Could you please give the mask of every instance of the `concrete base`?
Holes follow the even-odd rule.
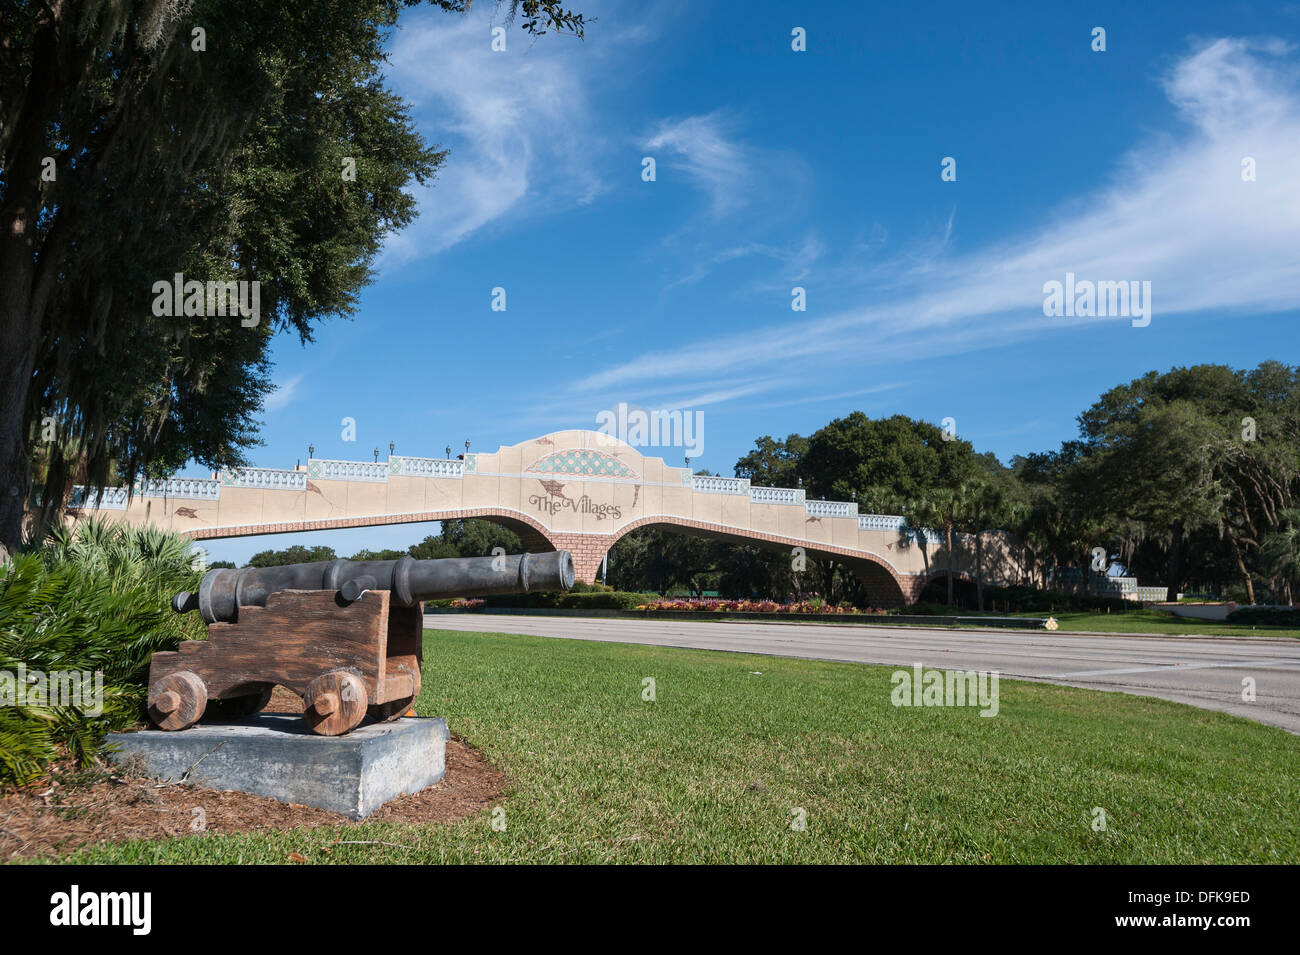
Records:
[[[133,758],[151,776],[227,791],[239,791],[342,813],[354,819],[362,819],[396,796],[421,790],[441,780],[445,771],[445,746],[449,733],[442,718],[405,718],[389,723],[367,723],[341,737],[324,737],[311,733],[299,714],[260,714],[249,719],[218,724],[199,724],[176,733],[153,730],[110,734],[106,747],[108,758],[120,764]]]

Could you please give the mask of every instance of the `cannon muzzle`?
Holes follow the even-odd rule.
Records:
[[[575,578],[573,559],[567,550],[547,553],[421,560],[405,556],[396,560],[378,561],[338,560],[264,568],[214,569],[204,575],[198,593],[180,592],[172,599],[172,609],[181,614],[198,608],[207,623],[236,622],[240,607],[265,606],[269,594],[290,590],[338,590],[342,599],[351,603],[367,590],[390,590],[394,604],[411,607],[415,602],[450,597],[470,597],[571,589]]]

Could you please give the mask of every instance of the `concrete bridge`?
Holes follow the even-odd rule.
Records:
[[[102,519],[155,524],[197,539],[206,539],[471,518],[487,519],[515,531],[529,551],[570,550],[579,580],[595,581],[604,557],[618,539],[636,529],[653,525],[725,540],[845,560],[865,583],[875,606],[893,606],[913,602],[931,579],[945,575],[948,558],[941,534],[910,528],[901,516],[859,514],[855,502],[808,500],[801,488],[755,487],[746,479],[694,475],[600,432],[573,430],[553,433],[489,453],[470,453],[459,459],[394,456],[378,462],[311,459],[295,469],[243,468],[220,472],[212,478],[139,482],[131,494],[125,488],[107,489],[100,499],[78,487],[67,509],[74,517],[93,513]],[[1020,541],[999,530],[983,533],[983,578],[987,584],[1019,583],[1026,575]],[[954,545],[953,574],[968,579],[976,573],[974,536],[958,535]]]

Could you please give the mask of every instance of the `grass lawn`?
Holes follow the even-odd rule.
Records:
[[[521,862],[1290,863],[1300,862],[1300,740],[1281,730],[1160,700],[1010,681],[1000,683],[1000,715],[980,718],[976,708],[896,708],[890,705],[890,668],[734,654],[501,635],[426,630],[424,691],[417,705],[421,715],[440,715],[508,774],[504,831],[494,831],[490,811],[453,825],[423,827],[373,823],[354,828],[185,838],[113,845],[82,851],[71,862],[282,863],[295,850],[312,862]],[[320,848],[336,838],[386,841],[414,848],[369,845]],[[1106,809],[1107,831],[1092,830],[1093,807]],[[645,677],[655,679],[656,701],[642,701]],[[796,808],[806,812],[806,831],[792,830]]]
[[[1142,609],[1110,614],[1089,611],[1052,613],[1063,630],[1184,635],[1209,635],[1231,637],[1262,636],[1300,638],[1300,630],[1292,628],[1243,625],[1178,617],[1165,612],[1149,609]],[[1012,614],[1012,616],[1041,617],[1050,615],[1043,613]]]

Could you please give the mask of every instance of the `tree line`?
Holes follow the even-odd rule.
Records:
[[[911,526],[938,530],[952,554],[955,534],[1001,528],[1019,537],[1026,551],[1027,585],[1047,589],[1100,572],[1117,562],[1142,581],[1160,581],[1172,600],[1179,591],[1203,591],[1245,603],[1292,603],[1300,569],[1300,369],[1270,360],[1249,371],[1208,364],[1150,373],[1108,391],[1078,417],[1078,435],[1054,450],[1015,456],[1007,463],[931,423],[899,415],[875,420],[858,411],[832,421],[810,436],[760,437],[733,470],[756,485],[804,488],[808,497],[858,502],[860,512],[903,515]],[[690,537],[661,528],[645,528],[616,543],[610,554],[609,582],[622,589],[664,592],[676,588],[779,599],[814,590],[829,600],[852,599],[862,591],[850,568],[838,559],[810,560],[803,574],[795,569],[788,553]],[[977,605],[984,606],[982,575],[976,574]],[[947,602],[953,603],[953,577],[946,575]]]

